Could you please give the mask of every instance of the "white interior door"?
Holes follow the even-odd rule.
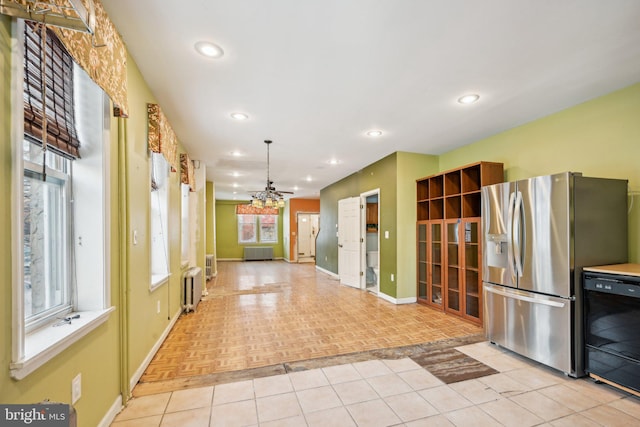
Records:
[[[319,224],[319,214],[307,213],[297,213],[297,237],[296,246],[297,262],[312,262],[315,260],[316,244],[316,240]]]
[[[360,251],[361,247],[360,242],[360,197],[346,198],[338,201],[338,274],[342,284],[358,288],[360,287],[360,260],[361,256]]]
[[[298,230],[298,245],[297,254],[298,258],[306,258],[312,256],[311,249],[311,229],[310,214],[303,214],[299,213],[297,226]]]

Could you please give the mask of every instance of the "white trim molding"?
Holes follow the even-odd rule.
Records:
[[[114,402],[109,409],[102,419],[99,423],[97,427],[109,427],[115,418],[118,414],[123,408],[123,404],[122,395],[118,395]]]
[[[139,381],[143,374],[162,344],[165,340],[180,316],[183,310],[179,310],[174,316],[146,357],[136,371],[130,380],[129,389],[131,391]]]
[[[395,298],[383,293],[384,292],[378,292],[378,297],[382,299],[397,305],[406,304],[416,303],[417,301],[417,297]]]
[[[336,279],[339,279],[339,275],[328,270],[322,268],[316,265],[316,270],[317,270],[330,276]]]

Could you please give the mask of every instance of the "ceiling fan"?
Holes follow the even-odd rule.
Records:
[[[285,207],[284,194],[294,194],[290,191],[278,191],[273,185],[273,181],[270,180],[269,169],[270,164],[269,151],[269,147],[272,142],[271,140],[265,140],[264,143],[267,144],[267,178],[265,190],[255,191],[251,191],[248,193],[252,196],[251,206],[258,208],[267,207],[279,207]]]

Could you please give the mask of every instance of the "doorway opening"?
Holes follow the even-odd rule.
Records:
[[[315,262],[316,250],[316,242],[319,226],[319,213],[297,213],[297,229],[296,252],[297,263]]]
[[[362,245],[362,253],[361,262],[363,274],[361,276],[361,288],[378,295],[380,283],[380,236],[379,232],[380,214],[379,205],[380,199],[379,189],[377,189],[361,194],[361,200],[363,207],[363,226],[362,234],[365,238],[361,239]]]

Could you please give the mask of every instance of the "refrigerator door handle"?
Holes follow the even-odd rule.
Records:
[[[553,307],[561,308],[565,306],[565,303],[558,302],[554,301],[540,299],[517,294],[511,292],[507,292],[497,289],[493,287],[485,286],[484,289],[489,292],[509,298],[533,303],[538,304],[545,305]]]
[[[523,234],[522,235],[523,223],[523,202],[522,193],[518,190],[514,204],[514,217],[513,221],[514,225],[513,239],[514,243],[514,261],[516,273],[518,277],[523,277],[523,249],[524,249],[522,240]]]
[[[507,257],[507,261],[509,268],[509,272],[512,278],[512,282],[516,283],[515,255],[514,250],[514,241],[513,237],[514,221],[514,214],[516,194],[515,192],[511,192],[509,196],[508,208],[507,229],[507,246],[508,250]]]

